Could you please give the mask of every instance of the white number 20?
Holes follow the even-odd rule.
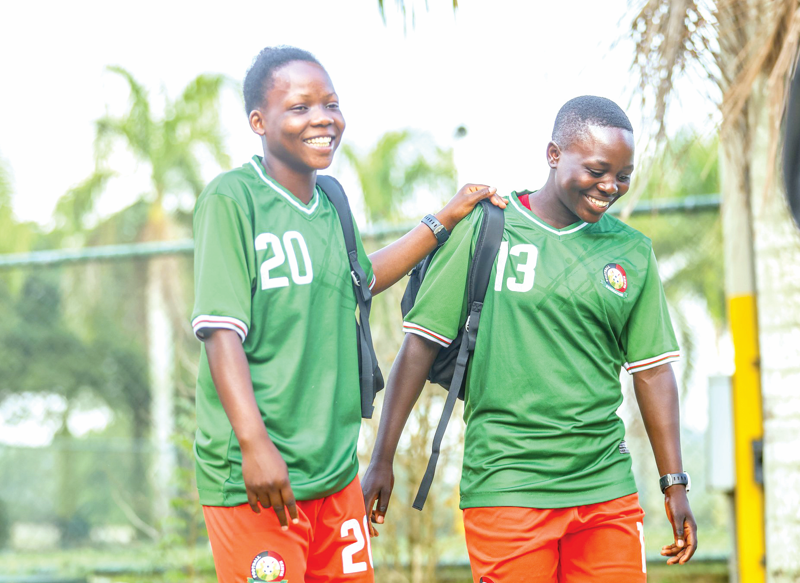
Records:
[[[366,543],[370,565],[371,567],[373,563],[371,549],[371,544],[369,538],[369,531],[367,523],[367,516],[363,517],[363,532],[362,526],[357,519],[350,519],[344,522],[341,527],[341,537],[346,538],[351,530],[356,538],[355,542],[345,547],[342,552],[343,570],[343,574],[349,574],[363,572],[367,570],[367,565],[365,561],[355,562],[353,560],[354,555],[362,550]]]
[[[533,288],[535,276],[535,270],[538,258],[538,248],[532,244],[520,244],[513,246],[509,251],[508,242],[505,241],[501,243],[498,255],[496,277],[494,291],[501,291],[503,286],[505,269],[508,257],[510,255],[518,257],[525,253],[527,261],[516,265],[516,269],[523,277],[521,282],[515,277],[509,277],[505,283],[509,291],[520,292],[525,292],[529,291]]]
[[[313,271],[309,251],[302,235],[296,231],[287,231],[283,236],[282,241],[275,235],[271,233],[262,233],[255,238],[255,250],[265,250],[270,246],[274,256],[263,262],[260,269],[262,282],[260,286],[262,290],[284,287],[289,285],[288,277],[271,277],[269,272],[283,264],[288,256],[290,272],[294,283],[300,285],[310,283],[313,279]],[[301,253],[305,273],[301,275],[295,244]]]

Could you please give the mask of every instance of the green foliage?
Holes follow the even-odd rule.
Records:
[[[194,78],[176,100],[165,96],[164,115],[155,115],[149,92],[125,68],[113,66],[107,69],[125,80],[129,90],[129,104],[122,116],[106,115],[97,120],[95,142],[95,170],[85,181],[65,194],[56,207],[56,218],[59,228],[69,234],[85,235],[93,212],[109,181],[116,173],[109,166],[111,154],[121,147],[131,153],[137,161],[149,169],[152,190],[143,194],[140,201],[148,204],[148,220],[143,226],[139,238],[166,239],[169,221],[164,206],[166,197],[174,197],[171,207],[181,209],[182,195],[189,193],[193,199],[199,195],[205,184],[201,171],[200,152],[205,151],[222,169],[230,167],[230,159],[224,148],[224,138],[219,117],[219,103],[222,91],[230,82],[225,76],[206,74]],[[186,218],[188,212],[175,214]]]
[[[20,253],[30,250],[39,232],[38,228],[30,223],[21,223],[16,220],[13,214],[11,197],[12,193],[11,179],[3,161],[0,158],[0,253]]]
[[[645,175],[645,180],[637,180],[635,191],[641,192],[641,199],[682,199],[693,195],[718,193],[720,184],[718,158],[719,141],[717,136],[707,137],[700,136],[690,128],[683,128],[670,140],[664,144],[661,151],[647,164],[645,169],[638,172]]]
[[[348,145],[342,147],[341,152],[356,171],[364,196],[368,219],[372,222],[399,222],[405,219],[403,206],[416,191],[430,192],[441,198],[442,194],[452,195],[456,189],[456,172],[452,150],[438,147],[430,139],[407,130],[385,133],[373,149],[363,154]]]
[[[632,216],[626,222],[652,239],[654,251],[658,259],[666,296],[671,306],[677,308],[686,299],[698,299],[706,305],[707,310],[719,332],[723,330],[726,322],[721,217],[718,209]],[[635,188],[628,196],[635,199],[653,201],[661,199],[681,200],[694,195],[719,193],[718,138],[700,138],[688,129],[684,129],[665,145],[662,151],[647,164],[639,177]],[[677,329],[684,359],[683,387],[687,385],[694,368],[696,350],[692,325],[683,310],[672,309],[673,322]]]

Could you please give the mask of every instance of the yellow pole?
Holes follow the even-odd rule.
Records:
[[[723,126],[720,135],[720,167],[725,270],[725,288],[730,326],[734,348],[735,370],[732,381],[735,475],[734,504],[736,573],[732,573],[731,580],[740,583],[764,583],[766,578],[765,567],[765,518],[763,485],[756,483],[753,442],[763,438],[762,406],[759,354],[759,341],[753,245],[752,214],[748,193],[750,189],[747,172],[742,169],[742,160],[746,160],[749,144],[741,133],[729,126]]]
[[[763,583],[765,579],[765,566],[764,497],[763,486],[756,482],[753,442],[763,439],[762,405],[759,359],[758,325],[755,295],[743,295],[728,299],[729,319],[735,351],[735,370],[732,383],[733,391],[734,444],[735,460],[735,486],[734,501],[736,521],[736,536],[737,558],[740,583]]]

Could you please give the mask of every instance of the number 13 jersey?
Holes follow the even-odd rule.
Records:
[[[464,417],[467,424],[461,488],[461,507],[512,506],[538,508],[570,507],[612,500],[635,492],[630,456],[624,441],[625,426],[615,412],[623,401],[619,377],[622,366],[631,373],[676,360],[679,354],[649,238],[607,214],[594,224],[582,222],[557,230],[538,218],[512,193],[505,215],[504,234],[484,302],[477,342],[468,370]],[[426,275],[413,309],[407,314],[403,329],[447,346],[467,319],[466,281],[481,218],[480,207],[455,228],[448,242],[438,251]]]
[[[195,266],[195,303],[191,321],[196,335],[202,341],[215,329],[231,329],[239,335],[248,361],[255,397],[268,433],[287,464],[293,493],[298,500],[316,499],[340,491],[356,477],[358,466],[356,451],[360,420],[360,400],[354,295],[341,224],[333,205],[318,188],[309,204],[304,204],[265,173],[259,156],[255,156],[246,165],[216,177],[200,195],[194,212]],[[248,502],[241,472],[241,451],[214,386],[203,346],[197,384],[197,429],[195,447],[200,503],[211,506],[234,506]],[[359,260],[373,286],[372,269],[356,229]]]

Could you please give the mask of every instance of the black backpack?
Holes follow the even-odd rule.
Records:
[[[443,437],[457,398],[463,400],[468,362],[471,354],[474,350],[479,327],[481,312],[493,265],[501,243],[504,225],[504,212],[487,200],[479,202],[483,209],[483,218],[468,275],[468,304],[469,314],[463,328],[449,346],[440,350],[428,374],[428,380],[447,389],[448,393],[440,420],[433,440],[431,456],[413,505],[418,511],[422,509],[432,483]],[[428,268],[435,254],[435,250],[412,269],[401,304],[401,310],[404,318],[413,306]]]
[[[361,397],[361,412],[363,418],[372,418],[375,395],[384,388],[384,380],[375,355],[369,324],[372,296],[364,270],[359,262],[353,222],[348,200],[341,185],[335,178],[324,175],[318,175],[315,182],[325,193],[335,208],[341,223],[351,271],[351,276],[358,307],[357,329],[359,373]]]

